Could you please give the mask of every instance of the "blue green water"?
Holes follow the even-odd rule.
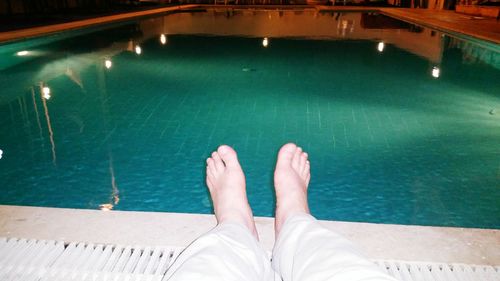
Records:
[[[128,23],[108,29],[58,40],[57,36],[31,47],[25,41],[21,50],[14,45],[0,46],[2,65],[0,72],[0,149],[4,151],[0,163],[0,204],[98,209],[101,204],[112,203],[117,210],[211,213],[211,206],[204,182],[205,160],[218,145],[225,143],[236,149],[247,178],[248,198],[256,216],[273,216],[272,174],[277,151],[284,143],[294,141],[309,152],[312,172],[309,199],[313,214],[322,219],[384,223],[500,228],[500,74],[498,50],[488,50],[439,34],[442,46],[439,64],[390,43],[381,52],[377,51],[377,40],[289,38],[270,38],[268,47],[262,47],[262,38],[200,34],[168,34],[168,41],[164,46],[156,36],[140,40],[141,54],[136,54],[134,44],[126,43],[146,33],[139,23]],[[430,74],[436,65],[441,70],[438,79]],[[50,99],[43,98],[43,86],[50,88]],[[20,57],[16,53],[27,48],[30,55]],[[106,58],[113,62],[109,69],[104,66]]]

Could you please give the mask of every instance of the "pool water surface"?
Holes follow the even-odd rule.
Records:
[[[0,125],[0,149],[4,152],[0,161],[0,204],[78,208],[203,213],[211,213],[211,203],[204,183],[205,160],[219,144],[228,144],[236,149],[247,178],[248,197],[256,216],[273,216],[272,174],[277,151],[285,142],[295,142],[310,154],[312,177],[309,194],[311,211],[320,219],[384,223],[500,228],[500,53],[497,46],[482,45],[372,13],[319,13],[311,11],[251,11],[209,10],[205,12],[180,13],[125,23],[73,36],[65,34],[0,46]]]

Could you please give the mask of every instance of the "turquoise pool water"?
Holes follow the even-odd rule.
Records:
[[[225,143],[235,147],[247,176],[249,199],[256,216],[273,216],[272,172],[277,151],[282,144],[293,140],[310,153],[312,169],[310,203],[312,212],[321,219],[385,223],[500,228],[500,54],[497,46],[481,45],[374,14],[345,13],[340,14],[288,11],[211,11],[175,14],[112,26],[75,35],[70,33],[0,46],[0,149],[4,152],[0,161],[0,204],[8,204],[98,209],[103,207],[124,210],[211,213],[211,206],[204,182],[205,158],[219,145]]]

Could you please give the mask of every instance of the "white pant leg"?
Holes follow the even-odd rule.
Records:
[[[175,281],[179,280],[186,281],[195,280],[212,281],[221,281],[225,280],[232,281],[262,281],[273,280],[274,272],[272,269],[269,257],[261,247],[259,243],[245,226],[235,223],[223,223],[200,237],[187,247],[179,256],[168,270],[166,275],[163,280]]]
[[[273,259],[272,264],[277,273],[281,275],[284,281],[298,281],[302,280],[313,281],[335,280],[342,281],[373,281],[378,280],[397,281],[394,278],[381,271],[378,267],[358,252],[352,243],[338,234],[334,233],[323,227],[319,223],[312,215],[301,214],[290,216],[285,222],[277,239],[273,253]]]

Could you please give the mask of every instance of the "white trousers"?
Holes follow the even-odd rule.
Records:
[[[163,280],[176,281],[204,280],[213,281],[261,281],[280,280],[289,281],[294,280],[321,281],[325,280],[366,281],[384,280],[391,281],[397,280],[383,272],[358,251],[351,242],[341,236],[322,227],[316,219],[310,215],[300,214],[289,217],[284,224],[274,247],[272,261],[246,227],[235,223],[225,223],[219,225],[196,240],[182,252],[169,269]]]

